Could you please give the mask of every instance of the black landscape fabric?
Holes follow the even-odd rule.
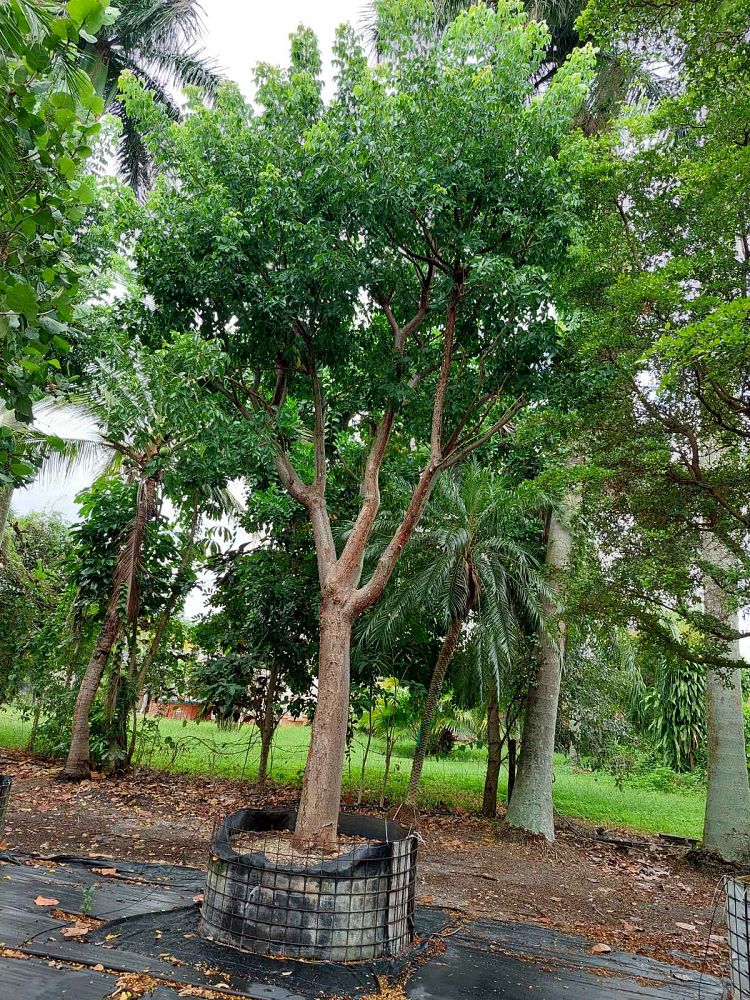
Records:
[[[415,918],[418,942],[414,950],[397,959],[351,964],[300,962],[249,955],[200,938],[197,926],[204,873],[186,867],[59,855],[44,859],[0,854],[0,1000],[95,999],[111,996],[121,973],[148,973],[160,981],[155,1000],[176,997],[185,986],[211,987],[258,1000],[308,1000],[312,998],[376,996],[383,981],[398,981],[412,1000],[484,1000],[489,998],[555,1000],[638,1000],[721,1000],[726,987],[714,978],[622,952],[592,956],[589,941],[535,926],[491,921],[470,921],[434,907],[419,907]],[[72,922],[63,916],[83,911],[105,923],[81,939],[66,939],[61,930]],[[37,898],[58,900],[55,906],[36,904]]]

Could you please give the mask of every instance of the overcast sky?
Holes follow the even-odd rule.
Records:
[[[312,28],[318,37],[325,64],[329,65],[331,45],[337,26],[345,22],[360,24],[368,5],[368,0],[278,0],[274,3],[257,4],[247,0],[203,0],[207,30],[205,42],[206,51],[216,58],[228,75],[238,83],[248,97],[252,97],[253,68],[260,62],[283,64],[288,61],[289,35],[301,24]]]
[[[288,61],[289,35],[301,24],[312,28],[318,36],[324,61],[326,79],[330,79],[330,53],[336,27],[347,20],[356,25],[361,24],[368,0],[282,0],[269,4],[258,4],[245,0],[203,0],[206,28],[203,44],[207,54],[214,58],[226,75],[237,82],[249,99],[253,96],[253,69],[260,61],[283,65]],[[92,481],[95,471],[83,468],[64,481],[39,481],[27,489],[16,491],[13,502],[16,514],[38,511],[57,512],[68,520],[76,519],[78,512],[74,497]],[[192,617],[202,609],[204,601],[200,592],[190,596],[186,610]]]

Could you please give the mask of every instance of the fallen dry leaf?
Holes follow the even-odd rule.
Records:
[[[89,929],[86,925],[73,925],[62,928],[61,932],[62,936],[68,939],[80,938],[84,936],[88,933]]]
[[[676,922],[676,926],[686,931],[695,932],[697,928],[694,924],[681,922]]]
[[[53,907],[59,905],[59,900],[54,898],[50,898],[39,895],[34,900],[35,905],[42,907]]]
[[[603,954],[610,953],[612,949],[610,946],[604,943],[596,943],[591,949],[591,954]]]
[[[117,868],[100,868],[94,867],[90,870],[94,873],[99,874],[105,876],[113,876],[117,875]]]

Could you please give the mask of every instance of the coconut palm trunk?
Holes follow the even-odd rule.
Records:
[[[706,691],[708,748],[707,793],[703,835],[703,847],[729,861],[744,862],[750,861],[750,786],[748,778],[740,668],[723,671],[711,667],[708,671]],[[726,626],[729,632],[737,632],[737,614],[729,605],[727,594],[713,576],[705,573],[703,579],[704,610]],[[732,560],[729,552],[714,536],[708,535],[704,543],[704,556],[707,562],[721,570],[729,569]],[[736,638],[730,645],[729,655],[737,662],[741,659],[739,642]]]
[[[139,604],[136,576],[140,563],[147,526],[156,511],[156,479],[148,476],[139,488],[135,514],[128,536],[119,553],[113,576],[113,585],[101,629],[84,674],[74,708],[72,723],[71,743],[63,774],[64,778],[75,781],[85,780],[90,773],[89,718],[110,654],[125,625],[136,618]]]
[[[509,802],[506,816],[508,824],[534,834],[540,834],[550,841],[554,840],[554,824],[552,794],[554,745],[561,680],[567,642],[567,627],[563,618],[558,618],[557,634],[553,639],[545,629],[540,634],[540,649],[537,675],[529,691],[517,772],[512,796]],[[569,569],[572,541],[569,522],[581,498],[577,490],[568,495],[564,520],[552,511],[549,522],[546,561],[553,587],[562,594],[564,573]],[[552,619],[559,610],[547,602],[546,612]]]
[[[422,716],[417,744],[413,760],[408,788],[403,804],[410,809],[415,809],[424,764],[429,746],[429,741],[437,708],[446,674],[462,632],[465,617],[454,618],[444,639],[433,672]]]

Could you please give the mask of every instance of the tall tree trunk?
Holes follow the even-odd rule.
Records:
[[[497,803],[501,758],[501,751],[502,745],[500,731],[499,710],[494,685],[490,684],[490,690],[488,700],[487,729],[488,747],[488,756],[482,808],[482,815],[488,818],[495,818],[497,813]]]
[[[114,572],[112,590],[99,635],[84,674],[73,711],[71,743],[62,776],[70,780],[82,780],[88,777],[90,772],[89,715],[112,649],[126,622],[136,619],[139,603],[136,576],[148,523],[156,512],[156,479],[147,477],[139,490],[135,514],[127,540],[120,550]],[[120,606],[124,591],[127,596],[124,615]]]
[[[89,720],[90,712],[112,649],[120,633],[123,624],[119,608],[119,589],[110,600],[98,638],[82,680],[73,712],[71,743],[63,774],[65,778],[72,780],[84,780],[90,775]]]
[[[506,815],[508,824],[534,834],[542,834],[547,840],[554,841],[554,825],[552,795],[554,745],[562,670],[565,656],[567,629],[564,619],[558,618],[556,644],[545,631],[541,632],[538,671],[534,682],[529,691],[516,779]],[[568,498],[565,522],[553,512],[549,522],[546,561],[553,585],[561,594],[563,585],[562,577],[569,567],[572,543],[569,521],[578,502],[579,491]],[[561,610],[548,605],[546,611],[552,618]]]
[[[267,779],[269,754],[276,726],[276,720],[274,708],[278,683],[278,668],[274,663],[270,669],[262,716],[259,727],[261,743],[257,783],[259,787],[264,788]]]
[[[446,673],[462,631],[464,618],[455,618],[451,623],[449,630],[444,638],[433,672],[424,708],[407,791],[403,804],[413,810],[416,806],[417,797],[435,715]]]
[[[295,843],[302,847],[313,845],[325,849],[334,849],[336,842],[349,707],[350,655],[352,624],[352,613],[336,595],[325,594],[321,603],[318,687],[317,702],[312,724],[311,738],[295,831]]]
[[[744,729],[741,668],[727,671],[708,669],[706,685],[708,754],[706,810],[704,820],[703,847],[731,861],[746,862],[750,859],[750,797]],[[715,579],[706,572],[703,579],[704,610],[733,631],[737,630],[737,613],[730,608],[726,593]],[[708,536],[704,543],[704,558],[720,571],[731,568],[731,555],[715,536]],[[736,638],[730,645],[729,656],[737,661],[741,659],[739,642]]]

